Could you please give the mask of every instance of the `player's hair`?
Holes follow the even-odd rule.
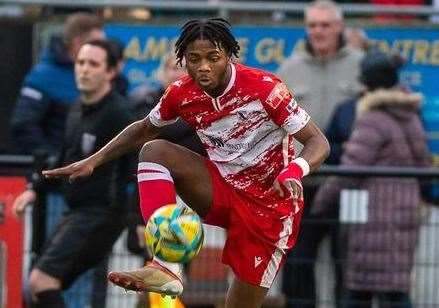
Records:
[[[330,0],[315,0],[307,5],[305,9],[305,17],[307,17],[310,9],[315,9],[313,8],[331,11],[334,13],[335,18],[339,21],[343,21],[344,17],[343,16],[343,12],[339,5],[337,5],[334,1]]]
[[[101,39],[94,39],[96,40],[92,40],[85,42],[82,46],[86,45],[90,45],[98,47],[102,49],[106,52],[106,58],[107,70],[117,68],[118,62],[119,60],[117,55],[114,49],[114,47],[110,41]]]
[[[219,48],[224,49],[229,57],[233,55],[237,58],[240,48],[240,46],[230,30],[230,23],[224,19],[220,18],[211,18],[209,19],[197,19],[186,22],[182,27],[180,36],[175,44],[175,52],[177,59],[177,63],[181,65],[186,50],[189,44],[198,39],[208,40]]]
[[[101,18],[91,13],[81,12],[77,12],[79,13],[74,13],[68,16],[64,24],[63,29],[63,40],[66,45],[70,45],[75,38],[82,36],[87,34],[93,30],[98,29],[103,29],[103,22]]]

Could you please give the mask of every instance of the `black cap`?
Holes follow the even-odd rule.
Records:
[[[379,88],[390,88],[398,84],[399,79],[398,75],[398,71],[405,61],[402,56],[395,54],[387,54],[377,50],[373,50],[365,55],[360,64],[360,80],[370,91]]]

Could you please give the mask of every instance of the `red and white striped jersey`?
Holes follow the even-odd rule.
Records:
[[[286,164],[294,158],[292,135],[302,129],[310,119],[309,115],[296,103],[292,94],[281,80],[273,74],[245,66],[241,64],[231,64],[232,72],[231,79],[223,94],[215,98],[208,95],[188,76],[184,76],[169,86],[158,105],[149,113],[149,118],[153,125],[160,127],[177,121],[179,117],[183,119],[195,129],[206,149],[210,159],[217,167],[222,177],[236,189],[254,199],[258,199],[266,204],[272,203],[277,199],[272,188],[273,181]]]

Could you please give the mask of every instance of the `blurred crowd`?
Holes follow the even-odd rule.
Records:
[[[306,49],[296,51],[281,64],[277,73],[294,93],[296,99],[326,133],[331,146],[331,154],[326,163],[334,165],[357,166],[430,166],[431,160],[420,115],[421,95],[400,84],[398,71],[404,64],[404,59],[398,55],[383,53],[370,47],[366,32],[360,28],[345,26],[342,9],[332,1],[317,1],[309,2],[304,15]],[[402,179],[392,178],[346,179],[331,177],[324,181],[310,181],[305,183],[306,208],[298,243],[288,256],[283,272],[282,291],[286,297],[287,307],[316,307],[315,265],[320,244],[327,235],[331,238],[331,255],[334,261],[335,283],[334,297],[337,307],[372,307],[373,298],[383,307],[412,307],[409,291],[414,254],[419,227],[418,210],[422,202],[419,182],[413,178]],[[165,55],[152,79],[131,91],[123,72],[123,46],[117,41],[105,37],[102,21],[91,13],[74,13],[66,19],[62,32],[53,36],[36,64],[24,79],[11,121],[11,134],[18,153],[34,155],[45,161],[44,168],[87,156],[131,119],[141,119],[158,103],[167,86],[185,73],[184,67],[177,65],[174,53]],[[64,210],[70,215],[97,215],[83,210],[85,206],[125,217],[124,224],[130,227],[129,251],[145,256],[141,218],[136,209],[135,172],[128,156],[117,170],[102,174],[105,178],[119,177],[119,196],[114,195],[113,187],[103,186],[99,178],[93,188],[101,191],[100,196],[107,196],[105,200],[95,199],[92,191],[80,201],[72,198],[81,188],[67,188],[59,183],[43,183],[35,173],[15,210],[20,215],[28,204],[44,205],[47,209],[46,219],[48,243],[54,248],[63,228],[55,229]],[[116,60],[111,66],[110,88],[95,100],[100,102],[110,93],[117,102],[115,109],[122,118],[117,120],[108,115],[96,115],[93,125],[86,121],[88,117],[99,109],[99,105],[87,104],[85,97],[104,86],[107,70],[95,74],[97,86],[87,79],[87,73],[80,73],[78,54],[85,42],[100,40],[108,42],[107,57]],[[40,298],[55,296],[47,290],[65,290],[82,274],[91,268],[101,273],[106,270],[107,254],[67,273],[69,284],[53,285],[51,279],[34,271],[44,267],[44,258],[53,257],[55,249],[50,255],[41,251],[29,281],[30,286],[29,301],[36,295]],[[346,228],[337,222],[341,212],[340,195],[351,189],[367,192],[367,221]],[[205,155],[198,138],[192,129],[180,120],[168,128],[161,137]],[[392,4],[431,4],[421,0],[372,0],[355,2],[387,5]],[[111,245],[122,230],[109,219],[96,228],[107,230],[113,224]],[[130,207],[105,207],[119,200],[130,203]],[[99,286],[105,285],[105,281],[96,280],[91,274],[89,279]],[[96,307],[103,307],[98,298],[94,299]],[[99,250],[90,246],[89,253]],[[353,3],[341,0],[337,3]]]

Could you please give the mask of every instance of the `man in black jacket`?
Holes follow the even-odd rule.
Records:
[[[65,185],[65,196],[70,209],[60,224],[31,271],[29,282],[33,300],[34,307],[65,307],[60,292],[69,286],[80,274],[93,267],[107,257],[125,225],[126,210],[124,206],[126,189],[132,160],[125,156],[97,170],[93,176],[82,181]],[[64,164],[85,158],[108,142],[111,138],[131,121],[127,102],[112,89],[112,81],[116,73],[117,60],[108,41],[96,40],[84,44],[79,51],[75,64],[75,78],[80,94],[79,102],[74,106],[68,115],[61,162]],[[26,205],[35,198],[35,192],[27,191],[15,201],[14,208],[17,214],[21,213]]]

